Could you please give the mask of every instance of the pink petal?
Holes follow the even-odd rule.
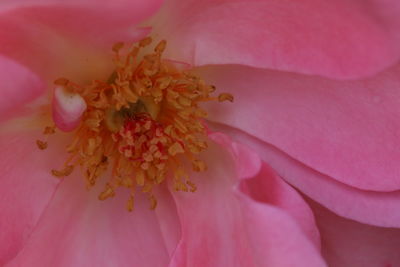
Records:
[[[150,29],[137,29],[136,24],[154,13],[161,4],[162,0],[138,1],[87,1],[24,1],[14,4],[9,1],[5,3],[0,18],[0,52],[7,55],[28,66],[36,72],[52,81],[60,76],[88,81],[93,78],[101,78],[107,80],[108,77],[101,77],[108,75],[112,64],[109,60],[112,44],[119,41],[133,41],[141,38],[148,33]]]
[[[157,208],[154,211],[156,215],[164,243],[169,256],[171,258],[176,248],[180,238],[181,234],[181,230],[179,218],[176,207],[175,202],[172,196],[170,191],[165,187],[161,186],[161,187],[155,189],[155,194],[158,200]]]
[[[285,266],[325,266],[315,245],[310,241],[309,232],[305,232],[299,224],[296,218],[282,206],[274,207],[275,203],[257,202],[249,195],[238,190],[235,185],[239,182],[237,175],[232,168],[235,164],[227,153],[223,151],[221,146],[211,145],[207,162],[208,170],[206,174],[194,174],[190,176],[199,188],[194,194],[178,192],[174,194],[182,226],[182,238],[178,246],[170,266]],[[213,139],[223,143],[223,146],[234,152],[241,152],[235,155],[235,163],[247,162],[249,170],[248,174],[260,168],[260,164],[253,164],[248,161],[243,161],[247,156],[255,157],[243,147],[226,143],[226,139],[218,135],[213,135]],[[281,193],[289,197],[288,203],[296,199],[293,194],[297,196],[296,191],[287,191],[287,184],[277,182],[273,187],[268,189],[267,195]],[[269,172],[263,172],[259,174],[264,180],[277,179],[277,176]],[[297,203],[301,210],[306,210],[304,201],[297,197]],[[254,179],[243,176],[245,183]],[[308,209],[308,213],[303,216],[307,217],[311,214]],[[313,222],[308,221],[314,229]],[[239,166],[239,170],[246,169]]]
[[[265,165],[257,154],[252,151],[245,146],[239,143],[233,142],[231,138],[223,133],[216,132],[214,133],[209,133],[211,139],[218,144],[222,146],[232,154],[235,161],[236,172],[239,179],[246,179],[253,178],[252,180],[256,180],[254,177],[258,175],[261,170]],[[267,176],[273,176],[276,174],[270,174]]]
[[[376,227],[359,223],[339,217],[320,206],[310,202],[315,213],[317,222],[322,235],[323,249],[324,256],[330,266],[335,267],[345,266],[376,267],[374,266],[391,267],[400,266],[400,255],[399,251],[400,245],[400,229]]]
[[[377,1],[326,1],[322,0],[290,1],[275,0],[265,1],[254,0],[248,1],[213,1],[175,0],[167,2],[163,10],[154,22],[156,31],[169,40],[171,57],[192,62],[196,65],[215,64],[241,64],[257,67],[274,69],[339,78],[353,78],[373,74],[396,62],[399,57],[399,14],[400,6],[394,1],[385,1],[395,16],[388,17],[384,4]]]
[[[400,96],[400,65],[372,78],[353,82],[340,82],[313,76],[307,76],[235,66],[229,67],[211,67],[202,69],[199,73],[202,77],[207,77],[207,82],[216,85],[220,92],[229,92],[235,96],[235,102],[231,104],[211,104],[210,119],[236,127],[278,148],[306,165],[343,183],[361,189],[379,191],[391,191],[400,189],[400,138],[399,102]]]
[[[27,103],[32,101],[43,93],[46,88],[40,79],[26,68],[7,58],[0,55],[0,78],[1,82],[0,91],[1,96],[0,101],[0,120],[9,119],[15,115],[15,112]]]
[[[58,128],[64,131],[71,131],[75,129],[79,125],[81,117],[87,106],[85,101],[79,94],[75,93],[69,92],[61,86],[55,88],[52,104],[52,108],[53,120]]]
[[[400,227],[400,214],[399,210],[400,204],[400,191],[386,192],[364,191],[344,184],[336,181],[330,177],[322,174],[310,168],[276,148],[253,137],[235,129],[229,127],[213,124],[213,128],[223,131],[227,133],[259,152],[260,157],[274,168],[280,176],[309,197],[341,216],[355,220],[363,223],[386,227]]]
[[[134,30],[138,23],[152,15],[158,10],[163,1],[159,0],[139,1],[141,0],[129,0],[111,1],[103,0],[99,1],[91,0],[78,1],[44,1],[47,3],[41,3],[35,2],[16,5],[13,10],[8,10],[8,13],[18,17],[21,16],[28,19],[45,25],[63,34],[70,34],[78,39],[90,42],[90,45],[97,46],[107,44],[112,44],[119,40],[109,40],[110,37],[115,38],[121,35],[125,35],[134,34]]]
[[[274,170],[260,159],[260,155],[252,151],[247,147],[241,144],[233,142],[225,135],[216,133],[211,136],[213,140],[222,145],[232,153],[234,157],[237,175],[242,179],[247,179],[240,182],[240,187],[241,191],[256,201],[273,205],[283,210],[292,216],[307,235],[308,238],[313,242],[315,246],[320,247],[320,239],[318,231],[315,227],[314,217],[310,209],[299,194],[280,177],[276,174]]]
[[[34,142],[41,134],[37,132],[28,131],[24,132],[16,132],[8,131],[3,128],[0,133],[0,202],[0,265],[2,266],[7,262],[17,255],[20,250],[27,240],[39,221],[42,213],[51,199],[54,191],[59,181],[49,173],[51,169],[61,164],[57,152],[58,146],[50,146],[45,152],[39,150]]]
[[[165,225],[166,219],[159,221],[158,214],[150,208],[148,200],[141,194],[137,194],[133,213],[128,212],[125,208],[128,192],[122,190],[117,192],[115,198],[100,202],[97,198],[100,187],[90,191],[85,190],[85,184],[78,171],[76,174],[65,178],[28,241],[15,259],[9,263],[6,267],[19,266],[68,267],[72,266],[81,267],[93,266],[100,267],[107,266],[136,267],[149,266],[167,266],[169,259],[169,245],[161,228],[168,229]],[[177,218],[176,209],[170,195],[166,197],[157,200],[164,203],[159,208],[168,210],[162,212],[167,213]],[[174,227],[179,229],[179,223]],[[169,220],[170,223],[178,220]]]
[[[304,201],[296,191],[282,180],[272,169],[271,167],[264,163],[259,175],[248,181],[242,183],[242,189],[246,194],[250,195],[252,199],[258,202],[270,204],[283,210],[295,219],[297,223],[310,240],[319,248],[320,246],[320,237],[317,228],[315,227],[315,223],[313,215],[309,207],[305,205]],[[268,177],[268,179],[264,178]]]

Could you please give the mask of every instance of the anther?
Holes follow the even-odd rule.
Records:
[[[160,54],[163,53],[166,47],[166,40],[161,40],[163,41],[160,41],[157,45],[154,50],[155,52]]]
[[[43,150],[47,148],[48,146],[47,142],[41,141],[42,140],[37,140],[36,143],[39,149]]]
[[[74,166],[72,165],[67,165],[65,168],[59,171],[60,170],[51,170],[52,175],[58,177],[62,177],[67,176],[71,174],[74,168]]]
[[[131,195],[128,200],[126,206],[127,210],[130,212],[132,212],[134,208],[134,197],[135,196]]]
[[[228,101],[233,102],[234,98],[231,94],[227,93],[222,93],[218,96],[218,100],[219,102]]]
[[[192,182],[188,180],[187,182],[186,180],[186,184],[189,185],[190,189],[191,192],[195,192],[197,190],[197,186]]]
[[[144,47],[148,45],[152,42],[152,38],[151,37],[147,37],[145,38],[140,41],[139,40],[139,45],[140,47]]]
[[[150,209],[153,210],[157,207],[157,199],[153,196],[155,195],[150,195],[149,197],[150,205]]]
[[[112,50],[117,53],[123,48],[124,44],[123,42],[117,42],[119,43],[115,43],[112,47]]]
[[[210,88],[209,91],[211,93],[215,91],[216,89],[217,88],[213,85],[210,85],[209,88]]]
[[[47,135],[54,134],[55,132],[55,126],[46,126],[43,132],[43,134]]]
[[[136,176],[136,182],[139,186],[143,186],[144,184],[145,179],[145,175],[143,171],[142,170],[138,170],[140,171],[137,171]],[[145,165],[148,166],[148,164]],[[142,165],[144,165],[143,163]]]
[[[104,200],[108,198],[116,196],[115,195],[114,188],[109,184],[107,184],[105,190],[99,194],[98,199],[100,200]]]
[[[55,80],[54,83],[56,85],[63,86],[67,86],[69,84],[69,80],[65,78],[59,78]]]
[[[192,166],[194,171],[199,172],[205,171],[207,169],[207,165],[202,161],[197,159],[192,161]]]
[[[169,147],[168,151],[170,155],[175,156],[175,155],[180,153],[184,153],[184,150],[181,144],[177,142],[176,142],[171,146]]]

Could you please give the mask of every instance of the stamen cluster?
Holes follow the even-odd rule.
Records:
[[[96,80],[86,86],[80,86],[64,78],[54,81],[58,85],[78,94],[86,101],[87,109],[83,114],[79,127],[73,132],[74,136],[72,143],[68,146],[67,151],[70,155],[65,164],[64,169],[52,171],[53,175],[60,177],[69,175],[77,165],[83,170],[87,187],[92,188],[107,170],[111,170],[105,187],[99,196],[100,201],[114,196],[117,187],[129,188],[130,196],[127,202],[127,209],[132,211],[135,192],[139,190],[148,194],[153,209],[157,203],[152,191],[154,186],[162,183],[170,176],[175,190],[195,192],[196,188],[188,173],[188,162],[192,170],[197,171],[206,171],[206,164],[198,158],[198,154],[207,148],[207,135],[203,119],[208,115],[198,104],[213,100],[222,101],[226,100],[233,101],[233,97],[228,94],[220,94],[217,98],[209,95],[215,90],[214,86],[206,85],[202,79],[188,72],[179,70],[176,63],[161,58],[166,46],[166,41],[159,42],[151,53],[144,53],[152,43],[151,38],[146,38],[130,48],[124,49],[124,44],[118,43],[113,46],[115,70],[106,82]],[[44,149],[48,144],[38,140],[39,148]]]

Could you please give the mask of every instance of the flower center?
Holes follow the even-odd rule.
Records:
[[[166,46],[166,41],[159,42],[151,53],[145,54],[141,51],[153,42],[149,36],[127,50],[123,48],[124,44],[118,43],[113,46],[115,69],[107,82],[95,80],[90,85],[80,86],[64,78],[56,79],[55,84],[73,95],[78,95],[85,101],[86,109],[81,116],[79,126],[71,133],[75,136],[66,151],[70,154],[62,170],[52,170],[52,174],[57,177],[67,176],[73,172],[74,168],[79,166],[83,171],[87,187],[92,188],[101,177],[108,177],[105,188],[99,195],[100,201],[115,196],[116,187],[128,188],[130,195],[126,205],[129,211],[133,210],[134,195],[139,191],[148,194],[152,208],[156,207],[157,202],[152,192],[154,187],[164,182],[169,176],[175,190],[180,191],[196,191],[196,186],[190,179],[190,169],[197,172],[205,171],[208,166],[197,156],[207,148],[207,134],[203,119],[208,115],[198,104],[208,101],[233,101],[231,94],[220,94],[217,98],[209,95],[215,91],[215,87],[207,84],[201,79],[187,71],[182,71],[171,61],[161,59]],[[45,134],[53,134],[56,127],[46,127]],[[47,148],[47,142],[37,140],[40,149]],[[110,175],[104,175],[107,170],[111,171]]]

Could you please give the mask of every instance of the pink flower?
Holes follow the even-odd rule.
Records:
[[[326,266],[319,252],[319,235],[311,210],[295,190],[283,181],[282,177],[312,199],[343,217],[361,222],[346,221],[310,200],[322,237],[322,250],[326,261],[335,266],[373,266],[400,263],[396,250],[399,230],[379,227],[399,227],[397,143],[397,68],[391,66],[398,60],[397,5],[394,1],[340,2],[309,0],[300,2],[278,1],[167,1],[161,9],[161,1],[68,1],[3,1],[0,5],[0,64],[2,79],[0,106],[1,189],[0,220],[0,263],[9,266]],[[48,102],[53,80],[61,76],[85,84],[94,79],[107,79],[112,69],[110,47],[117,41],[134,42],[150,33],[149,25],[153,27],[152,35],[167,39],[167,58],[193,64],[196,72],[210,84],[215,84],[220,92],[231,92],[235,97],[234,104],[208,104],[210,127],[228,134],[237,142],[220,133],[211,134],[212,146],[203,154],[208,166],[208,172],[190,174],[199,189],[194,193],[174,192],[165,183],[157,188],[158,208],[150,211],[142,193],[136,196],[134,213],[125,211],[126,196],[123,191],[101,203],[97,198],[102,186],[87,192],[81,175],[77,171],[62,180],[55,179],[48,171],[63,164],[68,136],[50,138],[48,150],[38,151],[34,143],[41,135],[44,114],[49,114],[49,109],[37,109]]]

